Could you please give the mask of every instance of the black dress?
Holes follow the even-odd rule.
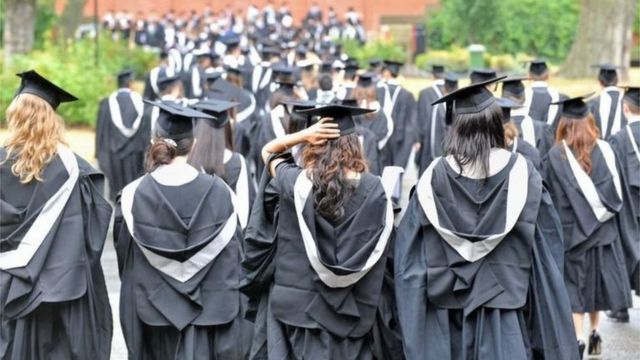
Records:
[[[247,276],[245,290],[257,306],[254,346],[254,354],[272,359],[383,359],[402,358],[399,334],[394,326],[395,308],[387,253],[392,241],[393,213],[390,202],[378,178],[368,174],[363,174],[353,193],[345,203],[345,214],[339,222],[328,221],[314,211],[312,185],[301,169],[289,162],[278,165],[276,179],[271,181],[266,173],[261,182],[262,189],[253,208],[251,220],[245,238],[243,267]]]
[[[251,326],[242,318],[243,306],[242,296],[238,290],[240,277],[240,230],[229,190],[220,178],[204,174],[187,165],[165,165],[135,181],[122,190],[114,222],[114,238],[121,280],[120,318],[130,359],[245,359],[251,335]]]
[[[97,359],[106,360],[110,358],[112,331],[112,315],[100,259],[110,220],[112,208],[103,197],[104,176],[92,168],[87,162],[73,154],[68,148],[59,146],[57,156],[43,169],[42,180],[23,184],[11,173],[12,159],[5,162],[6,150],[0,147],[0,184],[0,298],[1,319],[0,338],[0,358],[17,360],[32,359]]]
[[[562,222],[565,244],[565,282],[571,301],[573,313],[581,313],[605,310],[619,310],[628,308],[631,304],[630,289],[621,246],[621,229],[618,223],[619,212],[623,209],[622,186],[617,172],[614,153],[607,143],[599,140],[591,153],[592,170],[590,174],[585,173],[575,159],[571,151],[561,143],[552,148],[545,159],[545,180]]]
[[[109,182],[110,190],[109,194],[112,201],[124,186],[143,174],[144,168],[145,154],[150,142],[150,116],[144,116],[145,108],[140,95],[127,89],[120,89],[101,101],[96,126],[96,147],[95,152],[100,168],[105,174]]]
[[[498,154],[505,167],[483,180],[461,176],[446,159],[437,158],[420,178],[398,231],[394,255],[396,296],[407,359],[578,359],[578,350],[571,319],[569,301],[562,279],[562,240],[559,223],[550,198],[543,187],[541,177],[529,162],[519,155],[499,149],[492,154],[491,164],[496,164]]]
[[[632,122],[610,138],[610,142],[615,152],[622,183],[624,187],[623,196],[623,207],[620,212],[619,221],[623,251],[631,281],[631,288],[640,296],[640,175],[640,129],[640,122]]]

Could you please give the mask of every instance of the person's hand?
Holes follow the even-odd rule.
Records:
[[[419,151],[421,148],[421,143],[417,142],[413,145],[415,151]]]
[[[340,135],[340,131],[337,123],[331,121],[333,118],[322,118],[315,124],[309,127],[303,131],[303,137],[306,142],[312,145],[320,145],[324,144],[327,140],[332,139],[337,139]]]

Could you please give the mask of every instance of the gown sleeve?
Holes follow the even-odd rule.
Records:
[[[394,249],[394,270],[395,292],[398,310],[398,317],[403,338],[403,346],[406,357],[410,359],[423,358],[436,344],[432,344],[428,341],[430,337],[426,328],[427,318],[427,308],[429,304],[427,298],[427,278],[426,259],[423,238],[423,225],[424,214],[415,195],[410,200],[407,211],[397,230]],[[440,344],[446,348],[447,344]]]
[[[558,266],[557,249],[556,243],[561,243],[561,228],[551,231],[549,218],[554,216],[551,212],[552,204],[548,204],[549,196],[543,189],[543,195],[536,226],[536,231],[532,251],[532,267],[530,279],[530,288],[527,305],[528,323],[531,345],[536,358],[541,358],[549,360],[574,359],[579,359],[577,344],[571,318],[571,308],[569,298],[564,284],[562,272]]]

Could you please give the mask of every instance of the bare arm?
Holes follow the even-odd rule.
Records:
[[[295,133],[289,134],[271,141],[264,146],[262,150],[262,160],[266,163],[268,158],[274,153],[280,153],[285,151],[298,144],[306,142],[312,145],[322,145],[329,139],[334,139],[339,137],[340,135],[337,123],[333,122],[329,122],[332,118],[323,118],[317,123],[310,127]],[[275,177],[275,168],[284,160],[280,159],[276,159],[269,163],[269,171],[272,177]]]

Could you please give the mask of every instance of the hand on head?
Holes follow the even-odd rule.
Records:
[[[315,124],[311,126],[304,130],[303,129],[305,141],[313,145],[320,145],[324,144],[327,140],[339,138],[340,134],[340,130],[338,128],[338,124],[332,121],[334,119],[327,117],[321,119]]]

